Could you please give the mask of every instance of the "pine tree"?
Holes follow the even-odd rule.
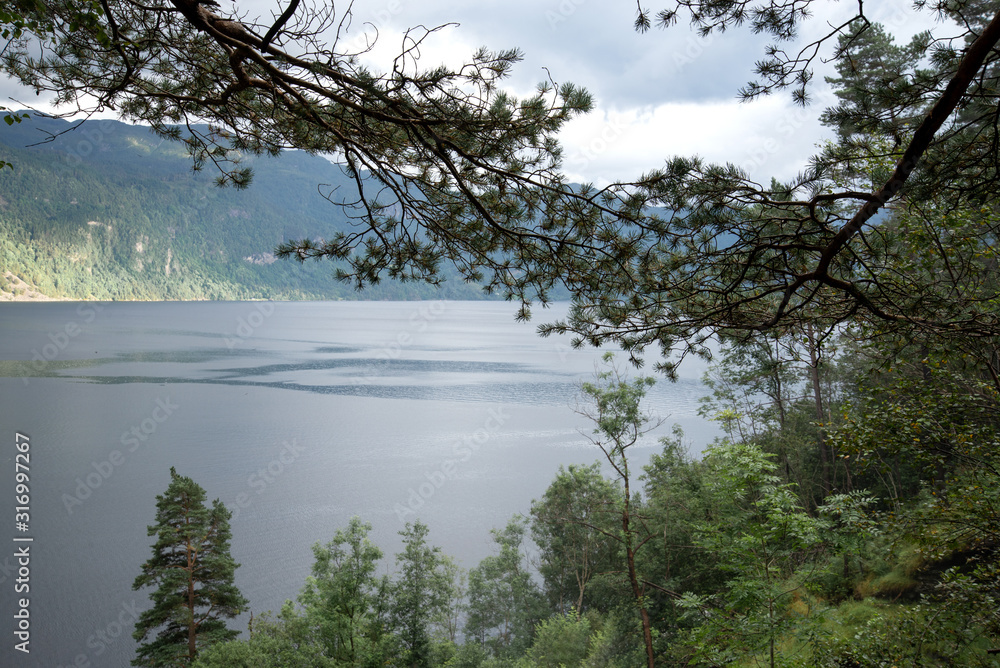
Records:
[[[133,583],[134,591],[149,586],[158,587],[151,595],[154,606],[140,615],[133,636],[140,644],[132,666],[187,666],[193,661],[199,650],[214,643],[234,639],[239,632],[226,628],[224,618],[234,618],[247,603],[233,583],[235,569],[239,566],[230,555],[230,513],[217,498],[209,509],[205,504],[206,491],[188,477],[178,475],[172,466],[170,484],[164,494],[157,497],[156,524],[147,527],[149,536],[156,536],[152,557],[142,565],[142,572]]]

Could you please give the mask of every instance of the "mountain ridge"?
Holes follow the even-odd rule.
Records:
[[[323,157],[290,150],[277,157],[244,155],[245,164],[254,170],[254,179],[246,190],[216,187],[211,167],[196,172],[182,143],[163,139],[146,128],[108,119],[77,122],[34,116],[9,126],[0,125],[0,159],[14,166],[0,170],[0,299],[22,297],[32,291],[57,299],[145,300],[208,299],[486,299],[479,287],[454,278],[439,288],[425,284],[385,281],[359,292],[333,278],[334,264],[327,262],[300,263],[273,258],[274,247],[288,239],[327,238],[351,225],[347,215],[318,191],[353,186],[340,167]]]

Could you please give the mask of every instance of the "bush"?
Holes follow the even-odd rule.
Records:
[[[581,666],[587,654],[591,630],[590,621],[574,611],[567,614],[554,616],[537,625],[534,642],[528,652],[528,657],[539,668],[573,668]]]

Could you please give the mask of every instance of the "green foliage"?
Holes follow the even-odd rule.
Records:
[[[535,623],[546,616],[543,598],[534,581],[522,549],[527,529],[527,520],[515,515],[504,529],[491,531],[499,553],[485,558],[469,572],[468,613],[465,625],[466,641],[479,642],[492,656],[507,658],[521,655],[531,643]]]
[[[603,624],[592,633],[588,640],[589,648],[586,656],[581,664],[581,668],[624,668],[635,664],[637,658],[641,663],[641,658],[633,656],[622,656],[622,637],[616,631],[615,626],[611,621],[605,620]]]
[[[995,668],[1000,665],[1000,659],[986,652],[991,647],[990,636],[984,636],[980,628],[962,615],[961,607],[939,603],[908,606],[884,606],[867,611],[860,619],[851,620],[849,628],[854,632],[847,635],[830,633],[817,643],[813,665],[823,668],[838,668],[845,665],[863,666],[867,668],[892,668],[902,666],[921,666],[929,668],[944,668],[950,666],[967,666],[981,668]]]
[[[412,668],[434,665],[432,661],[433,646],[432,642],[433,626],[447,617],[456,594],[455,571],[453,562],[441,553],[440,548],[429,546],[426,541],[429,527],[419,522],[409,524],[399,533],[403,537],[404,551],[396,556],[397,578],[391,590],[392,604],[390,617],[395,636],[403,647],[402,662]]]
[[[938,585],[931,590],[925,584],[919,589],[937,605],[976,621],[971,628],[998,633],[995,585],[998,566],[1000,487],[1000,423],[997,419],[1000,396],[995,386],[968,374],[963,356],[952,353],[946,356],[930,355],[912,364],[904,364],[887,373],[869,388],[861,405],[853,407],[846,426],[835,435],[867,466],[892,481],[891,489],[908,491],[889,462],[905,459],[920,485],[904,499],[899,493],[882,518],[910,543],[915,565],[904,572],[912,580],[917,577],[937,579]],[[872,582],[872,587],[886,587],[885,576]]]
[[[545,583],[545,590],[551,606],[558,611],[585,610],[591,602],[586,597],[587,585],[596,574],[617,570],[616,542],[620,503],[619,495],[611,483],[603,477],[598,463],[588,466],[570,465],[567,469],[561,468],[541,499],[531,502],[532,537],[539,550],[539,572]]]
[[[578,412],[594,422],[592,442],[599,447],[621,483],[620,498],[617,511],[621,527],[613,534],[609,533],[618,543],[634,605],[639,614],[648,667],[653,668],[655,661],[652,627],[646,598],[648,582],[638,570],[637,555],[652,537],[645,528],[638,498],[633,499],[632,483],[634,478],[629,466],[628,450],[643,436],[660,423],[642,409],[641,402],[648,388],[656,382],[651,377],[641,377],[629,381],[614,363],[613,353],[608,352],[602,357],[607,368],[596,371],[596,383],[582,383],[581,389],[587,404]]]
[[[588,652],[589,641],[591,634],[591,625],[589,619],[573,612],[560,615],[555,615],[539,624],[536,628],[534,642],[526,654],[532,665],[538,668],[577,668],[582,666]]]
[[[583,396],[593,404],[592,417],[594,424],[593,433],[598,436],[601,443],[605,443],[610,456],[617,461],[623,461],[625,449],[634,444],[643,433],[650,417],[642,412],[641,401],[649,387],[655,384],[655,379],[651,377],[640,377],[630,381],[624,378],[620,370],[613,366],[613,353],[604,353],[603,360],[610,367],[596,372],[596,382],[584,382],[581,386]]]
[[[467,640],[465,643],[459,646],[454,656],[450,658],[444,665],[448,668],[479,668],[485,664],[488,659],[486,650],[481,643]]]
[[[323,655],[342,665],[361,666],[384,660],[395,652],[389,635],[390,595],[391,588],[388,576],[378,577],[376,573],[383,552],[367,538],[372,526],[354,517],[346,529],[339,529],[327,544],[316,543],[313,547],[314,561],[311,573],[298,597],[299,611],[288,601],[280,616],[298,642],[323,647]]]
[[[643,510],[644,525],[652,536],[640,560],[642,573],[661,588],[656,593],[674,598],[681,592],[704,594],[717,591],[723,586],[724,578],[717,567],[715,555],[708,553],[696,544],[698,528],[706,517],[712,516],[714,505],[710,492],[711,477],[703,461],[689,458],[683,444],[683,432],[675,425],[673,437],[661,438],[662,451],[652,455],[642,474],[645,503]],[[652,599],[656,617],[661,620],[658,626],[664,643],[673,640],[677,629],[685,625],[678,608],[668,599]]]
[[[753,444],[722,441],[711,446],[705,454],[712,505],[708,520],[699,525],[696,543],[714,557],[727,576],[723,590],[712,596],[683,595],[679,603],[699,620],[699,625],[690,632],[696,655],[707,660],[726,663],[764,653],[772,667],[784,663],[776,652],[782,637],[790,633],[814,612],[805,598],[805,583],[796,571],[806,553],[818,547],[830,525],[826,520],[809,516],[801,506],[790,485],[780,483],[773,460]]]
[[[223,643],[199,657],[201,666],[293,666],[302,668],[400,666],[414,667],[444,665],[462,655],[449,635],[459,593],[458,570],[450,559],[426,543],[428,528],[420,523],[408,524],[402,532],[405,550],[397,555],[397,577],[377,576],[383,552],[367,538],[372,526],[354,517],[346,528],[338,530],[328,543],[313,545],[314,562],[312,572],[298,596],[298,606],[287,600],[276,620],[266,616],[251,625],[250,638]]]
[[[320,646],[297,642],[289,633],[284,624],[265,619],[254,624],[250,637],[245,640],[234,640],[218,643],[201,652],[191,668],[333,668],[339,664],[322,655]]]
[[[706,514],[711,521],[701,521],[695,542],[708,548],[726,578],[702,591],[677,586],[691,626],[674,646],[680,656],[698,656],[721,662],[817,666],[996,665],[988,650],[996,639],[997,508],[997,388],[978,363],[992,348],[949,345],[944,337],[896,338],[891,331],[861,328],[852,334],[866,343],[847,345],[842,370],[860,386],[837,397],[836,384],[824,386],[824,404],[841,415],[825,424],[830,451],[840,455],[854,491],[828,496],[811,514],[810,495],[802,495],[791,485],[803,463],[795,453],[812,439],[793,424],[794,403],[782,425],[743,431],[744,441],[719,443],[705,451],[705,486],[713,503],[706,509],[688,495],[686,505]],[[728,355],[716,374],[731,388],[747,387],[745,362]],[[676,458],[654,459],[647,473],[661,485],[670,485],[684,469]],[[788,439],[774,462],[761,449],[774,450],[775,436]],[[649,500],[655,506],[673,495],[651,490]],[[771,398],[761,391],[762,404]]]
[[[224,620],[238,615],[248,603],[232,583],[237,565],[229,554],[231,535],[228,520],[232,514],[216,499],[210,508],[205,506],[206,492],[191,479],[180,475],[171,467],[171,481],[165,493],[157,496],[156,524],[148,526],[148,535],[156,537],[151,558],[143,564],[141,574],[134,579],[133,590],[155,585],[156,589],[151,595],[153,607],[143,612],[137,621],[133,636],[140,644],[132,666],[165,666],[190,665],[203,648],[235,638],[239,633],[227,628]]]
[[[45,16],[45,6],[42,0],[15,0],[0,7],[0,36],[7,40],[19,39],[27,32],[33,33],[38,36],[42,36],[53,31],[52,21]],[[95,18],[100,12],[99,5],[95,3],[81,3],[77,6],[90,6],[90,11],[86,13]]]
[[[795,336],[766,335],[747,340],[735,339],[722,341],[721,353],[704,375],[703,382],[711,392],[711,396],[702,398],[698,415],[719,421],[732,439],[748,439],[758,437],[767,431],[784,428],[792,403],[803,395],[801,371],[796,367],[801,358]]]

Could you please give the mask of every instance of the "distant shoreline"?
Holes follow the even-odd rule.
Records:
[[[3,276],[9,282],[8,289],[0,289],[0,303],[9,302],[25,303],[30,302],[78,302],[139,303],[210,302],[214,301],[229,302],[310,302],[318,301],[331,302],[376,302],[395,301],[420,302],[441,300],[440,298],[430,299],[367,299],[363,298],[351,299],[340,297],[334,297],[327,299],[277,299],[265,298],[227,299],[215,300],[207,298],[177,299],[109,299],[78,297],[52,297],[45,294],[10,271],[4,271]],[[471,301],[501,301],[498,299],[468,300]],[[444,299],[444,301],[467,301],[463,300]],[[11,288],[22,292],[12,292]]]

